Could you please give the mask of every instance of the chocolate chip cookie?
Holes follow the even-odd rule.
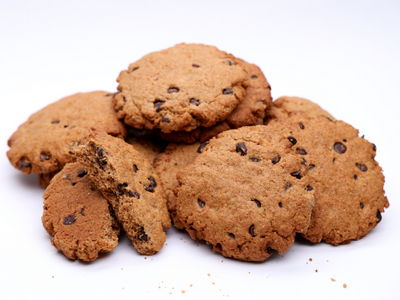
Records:
[[[73,150],[89,133],[90,128],[98,128],[104,130],[109,134],[123,138],[126,136],[126,130],[122,122],[119,121],[113,108],[112,101],[112,94],[106,92],[99,91],[87,93],[79,93],[62,99],[44,108],[30,117],[27,122],[21,125],[18,129],[10,138],[8,142],[10,149],[7,153],[8,158],[13,166],[21,171],[25,174],[34,173],[40,174],[47,173],[51,173],[60,170],[67,163],[75,161]]]
[[[103,194],[111,204],[119,221],[139,253],[149,255],[154,254],[162,248],[166,239],[165,231],[171,226],[170,217],[168,213],[165,196],[158,177],[148,160],[131,146],[120,139],[112,137],[100,131],[93,131],[89,136],[86,144],[78,148],[76,152],[77,159],[84,167]]]
[[[124,119],[125,123],[135,128],[152,130],[156,128],[165,133],[173,131],[191,131],[201,126],[209,127],[227,118],[230,113],[243,101],[245,94],[246,81],[249,76],[235,57],[214,47],[200,44],[181,44],[158,52],[151,53],[129,66],[128,70],[122,71],[117,80],[119,84],[118,88],[119,92],[114,97],[115,108],[119,118]]]
[[[267,128],[273,131],[281,130],[284,135],[293,137],[296,142],[292,149],[297,152],[297,156],[302,159],[307,173],[313,181],[312,186],[315,192],[315,204],[313,209],[311,223],[307,231],[302,234],[307,239],[313,242],[319,242],[323,240],[334,245],[345,244],[363,237],[381,221],[384,210],[389,204],[384,191],[384,178],[381,168],[374,159],[377,147],[358,135],[358,131],[348,124],[342,121],[336,121],[322,116],[312,117],[304,113],[296,112],[283,119],[277,119],[269,124]]]
[[[118,237],[120,230],[119,225],[108,202],[97,188],[79,163],[70,163],[65,166],[53,179],[43,196],[44,200],[44,212],[42,218],[42,223],[48,234],[53,237],[51,241],[52,245],[70,259],[81,259],[85,261],[91,261],[96,259],[99,253],[112,251],[118,245]]]
[[[177,190],[176,210],[178,218],[193,239],[204,239],[207,243],[212,245],[214,250],[220,252],[225,256],[247,261],[262,261],[268,258],[275,250],[282,254],[293,245],[296,232],[306,232],[310,222],[311,211],[314,203],[314,192],[310,184],[302,158],[291,153],[296,142],[291,138],[267,129],[267,126],[252,126],[223,132],[209,142],[194,162],[179,172],[177,176],[180,186]]]
[[[279,118],[286,118],[290,112],[296,111],[300,111],[305,112],[311,116],[317,116],[322,115],[332,120],[336,119],[326,111],[321,108],[320,106],[313,102],[304,98],[283,96],[277,99],[272,103],[272,107],[268,112],[265,118],[265,124],[267,124],[272,120]]]

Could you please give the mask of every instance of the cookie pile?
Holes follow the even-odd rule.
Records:
[[[34,114],[7,141],[10,148],[7,154],[12,165],[25,174],[37,173],[41,187],[45,187],[42,224],[52,238],[51,244],[71,259],[95,260],[99,253],[112,251],[117,246],[121,225],[140,254],[151,255],[161,250],[167,237],[165,231],[171,227],[171,218],[177,228],[186,230],[192,238],[204,240],[224,256],[247,261],[264,261],[276,251],[282,255],[292,246],[298,233],[313,243],[324,241],[334,245],[345,244],[363,237],[381,221],[382,213],[390,204],[385,196],[383,171],[375,160],[376,146],[358,135],[358,131],[348,124],[335,118],[311,101],[296,97],[282,97],[272,102],[271,88],[260,68],[214,47],[198,44],[180,44],[168,49],[148,54],[120,73],[118,90],[115,94],[101,91],[76,94],[57,101]]]

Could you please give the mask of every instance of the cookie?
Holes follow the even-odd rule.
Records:
[[[25,174],[34,173],[40,174],[47,173],[51,173],[61,169],[67,163],[75,161],[73,150],[89,133],[90,128],[97,128],[105,130],[109,134],[123,138],[126,136],[126,130],[122,122],[117,119],[112,103],[112,94],[106,92],[99,91],[87,93],[79,93],[62,99],[54,103],[49,105],[31,116],[28,121],[21,125],[18,129],[10,138],[8,142],[10,149],[7,153],[8,158],[13,166],[21,171]]]
[[[148,159],[151,165],[153,165],[157,156],[162,152],[163,148],[160,144],[156,142],[149,138],[143,137],[127,137],[126,142],[134,147],[140,154]]]
[[[272,131],[261,125],[226,131],[211,140],[194,162],[179,172],[177,176],[180,186],[177,190],[176,209],[178,218],[193,239],[202,239],[213,246],[214,250],[220,252],[225,256],[247,261],[262,261],[268,258],[276,249],[281,255],[293,245],[296,232],[305,233],[309,225],[314,198],[309,179],[305,174],[306,170],[301,157],[290,153],[293,146],[292,139]]]
[[[242,103],[237,106],[227,118],[225,121],[220,122],[213,126],[209,127],[200,127],[190,132],[182,131],[167,133],[159,133],[163,139],[176,142],[193,143],[197,141],[204,142],[219,134],[221,132],[231,129],[236,129],[245,126],[257,125],[259,119],[264,119],[266,112],[270,110],[272,104],[271,87],[259,67],[253,64],[250,64],[240,59],[237,59],[238,63],[243,66],[243,67],[249,75],[249,78],[247,82],[246,95]]]
[[[272,103],[272,107],[268,112],[265,118],[265,124],[267,124],[272,120],[282,118],[286,118],[290,112],[296,111],[300,111],[305,112],[311,116],[317,116],[322,115],[332,120],[335,120],[335,118],[315,103],[309,100],[303,98],[295,97],[290,97],[284,96],[277,99]]]
[[[315,191],[315,202],[310,226],[303,236],[314,243],[322,240],[333,245],[345,244],[363,237],[381,221],[382,217],[381,213],[389,206],[384,190],[384,178],[381,168],[374,159],[377,147],[358,135],[359,132],[350,125],[342,121],[334,121],[322,116],[312,117],[304,113],[298,112],[289,114],[286,119],[277,119],[268,125],[269,130],[282,130],[284,135],[291,136],[297,141],[293,149],[303,159],[308,174],[313,181],[312,186]]]
[[[176,177],[177,173],[184,168],[193,162],[196,157],[202,152],[207,143],[181,144],[171,142],[166,148],[157,158],[154,164],[154,168],[160,179],[160,182],[165,192],[167,200],[167,206],[174,224],[178,228],[183,229],[184,225],[180,223],[176,216],[176,198],[174,190],[179,187],[179,183]]]
[[[60,170],[58,170],[50,173],[46,173],[38,174],[38,178],[39,186],[44,187],[42,188],[47,188],[49,185],[52,179]]]
[[[120,139],[112,137],[102,132],[94,131],[89,135],[87,143],[76,150],[77,159],[84,167],[103,194],[111,204],[119,221],[139,253],[149,255],[154,254],[162,248],[166,239],[166,235],[164,231],[171,227],[171,223],[167,208],[165,196],[158,177],[148,160],[131,146]]]
[[[209,127],[227,118],[230,113],[243,101],[245,94],[246,81],[248,76],[235,57],[214,47],[200,44],[181,44],[158,52],[151,53],[129,66],[128,70],[122,71],[117,80],[119,84],[118,88],[120,92],[115,95],[114,99],[115,107],[119,118],[124,119],[125,123],[135,128],[152,130],[157,128],[166,133],[173,131],[191,131],[201,126]]]
[[[43,225],[49,235],[53,237],[51,241],[52,245],[70,259],[80,259],[86,261],[91,261],[98,258],[99,253],[111,251],[117,247],[120,229],[119,225],[108,202],[97,188],[79,163],[70,163],[65,166],[53,179],[43,195],[44,201],[44,210],[42,218]]]

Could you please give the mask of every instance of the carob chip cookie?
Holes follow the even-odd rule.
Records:
[[[119,83],[118,90],[114,98],[115,107],[119,118],[123,118],[125,123],[135,128],[152,130],[157,128],[166,133],[173,131],[191,131],[200,126],[211,126],[224,119],[244,100],[247,75],[242,66],[237,61],[235,57],[214,47],[200,44],[181,44],[158,52],[151,53],[129,66],[128,70],[122,71],[117,79]]]
[[[96,187],[83,168],[79,163],[70,163],[65,166],[53,179],[43,195],[44,201],[44,212],[42,218],[42,223],[48,234],[53,237],[51,241],[52,245],[71,259],[81,259],[85,261],[91,261],[96,259],[99,253],[111,251],[117,247],[120,227],[108,202]]]
[[[165,230],[171,227],[171,221],[168,213],[165,196],[158,177],[148,160],[131,146],[120,139],[112,137],[102,132],[93,131],[89,136],[86,145],[77,149],[76,153],[77,159],[84,167],[103,194],[110,202],[119,221],[139,253],[149,255],[154,254],[162,248],[166,239]]]
[[[293,245],[296,232],[306,233],[310,220],[311,212],[314,201],[314,191],[306,189],[310,184],[302,158],[291,153],[293,145],[286,137],[268,129],[264,126],[252,126],[223,132],[209,142],[192,164],[179,172],[177,176],[180,186],[177,190],[176,209],[177,217],[193,239],[202,239],[213,246],[214,250],[220,252],[225,256],[247,261],[262,261],[268,258],[275,250],[282,254]]]
[[[317,116],[321,115],[325,116],[329,120],[335,121],[335,118],[315,103],[309,100],[303,98],[295,97],[290,97],[284,96],[279,98],[272,102],[272,107],[268,112],[265,118],[265,124],[267,124],[271,121],[275,119],[287,118],[290,112],[299,111],[305,112],[311,116]]]
[[[165,151],[158,156],[154,164],[154,168],[160,179],[160,182],[165,192],[167,199],[167,206],[174,224],[178,228],[183,229],[184,225],[180,223],[176,216],[176,198],[174,190],[179,187],[179,183],[176,177],[177,173],[184,168],[193,162],[197,156],[201,153],[207,144],[207,142],[203,143],[185,144],[180,144],[171,142],[166,148]]]
[[[376,147],[365,139],[358,136],[358,131],[348,124],[342,121],[331,121],[322,116],[312,117],[302,112],[291,113],[287,119],[278,119],[270,123],[267,127],[271,131],[282,130],[283,134],[288,137],[292,136],[296,141],[292,149],[298,157],[304,160],[304,165],[312,181],[309,188],[315,191],[315,204],[313,210],[311,222],[307,232],[303,233],[304,237],[313,242],[319,242],[323,240],[334,245],[345,244],[363,237],[381,221],[381,213],[390,205],[384,194],[384,178],[381,168],[374,159],[376,152]]]
[[[213,126],[209,127],[200,127],[190,132],[182,131],[167,133],[158,132],[163,139],[176,142],[193,143],[197,141],[204,142],[219,134],[221,132],[231,129],[236,129],[245,126],[257,125],[259,119],[263,119],[267,111],[271,108],[272,102],[271,91],[271,87],[259,67],[253,64],[250,64],[240,59],[237,59],[238,63],[243,66],[243,67],[249,75],[247,83],[246,95],[242,103],[237,106],[227,118],[225,121],[220,122]]]
[[[85,137],[89,134],[90,128],[98,128],[104,130],[109,134],[122,138],[126,136],[126,130],[122,122],[117,119],[112,103],[112,94],[106,92],[98,91],[87,93],[79,93],[62,99],[54,103],[49,105],[31,116],[28,121],[21,125],[18,129],[10,138],[8,142],[10,149],[7,153],[8,158],[13,166],[21,171],[25,174],[34,173],[40,174],[58,171],[67,163],[76,161],[73,154],[73,149],[80,144]]]

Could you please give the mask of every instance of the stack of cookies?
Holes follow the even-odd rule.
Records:
[[[296,97],[282,97],[272,102],[271,88],[260,68],[210,46],[195,44],[180,44],[168,49],[146,55],[120,73],[118,91],[113,93],[99,91],[72,95],[50,105],[31,116],[9,139],[8,157],[12,165],[25,174],[34,173],[38,175],[40,185],[46,188],[44,200],[43,226],[52,237],[51,244],[71,259],[95,260],[101,252],[112,251],[117,246],[121,225],[139,253],[151,255],[161,250],[167,237],[165,231],[173,225],[186,230],[192,238],[204,240],[224,256],[247,261],[264,261],[276,251],[282,255],[292,246],[297,232],[313,243],[324,241],[335,245],[348,243],[363,237],[381,221],[384,210],[389,204],[384,192],[384,176],[375,158],[376,146],[358,135],[358,131],[344,121],[339,121],[311,101]]]

